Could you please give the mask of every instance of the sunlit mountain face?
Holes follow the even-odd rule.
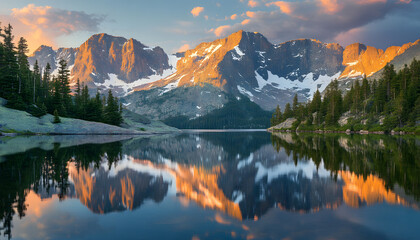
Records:
[[[89,144],[65,147],[55,144],[53,148],[33,148],[25,152],[5,155],[0,163],[0,182],[1,218],[3,225],[2,234],[9,236],[14,232],[14,226],[23,231],[21,221],[42,216],[67,204],[71,204],[76,212],[87,210],[94,215],[148,212],[154,206],[160,206],[155,214],[176,214],[173,209],[166,207],[169,201],[183,209],[216,213],[207,221],[221,225],[236,226],[249,235],[258,222],[272,219],[274,214],[297,214],[311,218],[318,214],[341,213],[346,209],[369,209],[374,206],[401,206],[418,212],[420,195],[419,163],[416,157],[418,153],[418,142],[412,138],[345,136],[296,135],[286,134],[270,135],[264,132],[243,133],[187,133],[165,138],[159,137],[132,139],[103,144]]]

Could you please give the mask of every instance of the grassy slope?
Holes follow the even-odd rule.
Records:
[[[126,123],[121,127],[95,122],[91,122],[77,119],[60,117],[62,123],[56,124],[52,124],[54,116],[48,114],[39,118],[33,116],[26,112],[4,107],[5,101],[0,98],[0,132],[7,133],[30,134],[89,134],[93,135],[104,134],[144,134],[168,132],[173,132],[178,130],[168,126],[158,121],[139,121],[133,116],[125,118]]]
[[[60,118],[62,123],[56,124],[52,124],[54,116],[48,114],[39,118],[34,117],[26,112],[7,108],[3,106],[0,106],[0,132],[11,133],[28,133],[51,134],[140,134],[140,132],[130,129],[125,129],[120,127],[99,123],[86,121],[77,119],[65,118]]]

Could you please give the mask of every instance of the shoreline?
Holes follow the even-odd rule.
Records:
[[[366,130],[354,131],[349,131],[329,130],[300,130],[280,129],[267,129],[267,132],[275,133],[276,132],[283,132],[290,133],[294,132],[299,133],[317,133],[321,134],[326,133],[335,133],[348,134],[348,135],[352,134],[367,135],[371,134],[382,135],[419,135],[414,132],[394,131],[392,131],[388,133],[384,131],[370,131]]]
[[[141,132],[123,133],[125,132],[117,133],[55,133],[57,132],[49,133],[35,133],[27,132],[29,133],[21,132],[11,133],[1,132],[0,130],[0,137],[6,137],[27,136],[119,136],[123,135],[132,136],[140,136],[157,135],[161,135],[175,133],[177,132]]]

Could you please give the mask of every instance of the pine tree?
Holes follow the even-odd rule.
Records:
[[[283,114],[283,119],[281,120],[287,120],[285,119],[289,118],[293,117],[293,113],[291,108],[290,103],[287,103],[285,106],[285,110]]]
[[[382,78],[386,88],[386,99],[387,101],[391,99],[392,95],[391,90],[391,85],[396,75],[396,73],[392,64],[387,64],[383,69],[383,73]]]
[[[95,97],[93,101],[94,103],[95,114],[94,117],[94,121],[100,122],[103,121],[103,106],[101,98],[99,91],[98,89]]]
[[[59,92],[61,96],[62,105],[63,105],[66,112],[65,117],[67,114],[72,112],[71,96],[70,94],[71,92],[69,84],[69,76],[70,72],[67,67],[67,62],[63,59],[59,60],[58,76],[57,80],[59,85]]]
[[[61,123],[61,121],[59,117],[58,111],[56,110],[54,110],[54,118],[53,122],[54,124]]]
[[[52,92],[53,92],[51,100],[51,108],[54,110],[52,111],[57,110],[58,112],[61,116],[65,116],[66,114],[66,110],[63,105],[61,90],[61,83],[58,78],[57,78],[53,76],[52,81]]]
[[[327,110],[326,114],[325,119],[327,125],[332,125],[336,124],[342,112],[342,96],[341,92],[338,88],[338,84],[337,79],[330,84],[329,88],[326,93],[325,98],[328,99],[329,104],[327,106]]]
[[[75,115],[78,118],[82,118],[82,107],[81,90],[80,81],[81,80],[77,79],[76,88],[74,99],[75,105],[74,107]]]
[[[40,69],[38,63],[38,62],[36,59],[34,66],[33,75],[32,79],[33,78],[32,84],[31,84],[33,89],[32,94],[32,102],[34,103],[36,102],[36,98],[42,94],[41,84],[42,84]]]
[[[368,81],[366,77],[364,77],[362,81],[361,91],[361,95],[363,103],[363,112],[366,113],[366,108],[368,101],[367,101],[370,94],[370,86]]]
[[[343,111],[347,112],[348,111],[352,109],[353,107],[354,91],[354,87],[352,86],[350,90],[348,90],[344,97],[343,102]]]
[[[361,88],[358,80],[356,80],[354,84],[353,101],[352,109],[355,114],[359,113],[361,98]]]
[[[11,101],[16,101],[18,96],[19,86],[19,82],[20,80],[18,75],[19,67],[17,63],[16,53],[15,48],[13,41],[14,37],[12,33],[12,27],[10,24],[4,28],[4,32],[2,35],[3,39],[3,43],[4,57],[5,66],[2,72],[3,78],[2,86],[5,98]]]
[[[315,93],[314,94],[313,99],[310,106],[311,112],[312,113],[320,111],[322,99],[321,101],[321,95],[318,89],[317,89]]]
[[[50,85],[50,75],[51,67],[49,63],[47,63],[45,68],[43,72],[42,83],[42,91],[41,98],[43,102],[46,102],[50,95],[49,93]]]
[[[19,69],[19,75],[18,73],[19,81],[18,85],[19,83],[18,91],[19,95],[23,98],[25,102],[29,102],[33,99],[32,103],[36,102],[35,101],[35,94],[33,93],[34,85],[33,77],[29,69],[29,64],[27,55],[26,55],[29,50],[28,49],[27,41],[23,38],[20,38],[18,43],[17,54],[17,61]]]
[[[104,113],[105,123],[111,124],[113,125],[117,125],[117,126],[121,124],[123,119],[122,118],[118,105],[118,100],[113,97],[112,92],[110,89],[108,92],[107,105],[105,106]]]
[[[293,100],[292,110],[294,115],[297,116],[298,114],[297,109],[298,111],[298,98],[297,94],[295,94]]]
[[[274,126],[280,123],[281,123],[282,117],[281,109],[280,108],[278,104],[277,106],[274,113],[273,113],[271,121],[271,126]]]
[[[5,77],[6,66],[5,57],[4,47],[2,42],[0,40],[0,97],[6,98],[6,91],[7,80]],[[0,36],[2,36],[2,29],[0,24]]]

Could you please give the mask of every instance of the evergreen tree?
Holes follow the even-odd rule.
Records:
[[[392,64],[387,64],[383,69],[383,73],[382,78],[385,85],[386,91],[386,99],[387,101],[391,99],[392,95],[391,90],[391,85],[394,79],[395,79],[396,73]]]
[[[336,124],[338,120],[341,115],[342,103],[342,94],[340,90],[338,88],[338,84],[337,80],[336,80],[331,83],[329,88],[327,91],[325,98],[327,98],[329,103],[327,109],[327,111],[325,119],[327,125],[332,125]]]
[[[108,91],[107,104],[104,110],[104,117],[105,123],[107,123],[113,125],[117,125],[117,126],[121,124],[123,120],[121,115],[120,110],[118,106],[118,100],[113,97],[112,92],[111,90]]]
[[[289,118],[293,117],[293,113],[291,108],[290,103],[287,103],[285,106],[285,111],[284,111],[282,120],[287,120],[285,119]]]
[[[93,121],[95,121],[99,122],[103,121],[103,105],[101,99],[101,97],[98,89],[95,97],[93,101],[94,103],[94,108],[95,112]]]
[[[12,33],[12,27],[10,24],[6,27],[4,27],[4,33],[2,34],[3,40],[3,52],[4,50],[3,56],[5,65],[2,72],[3,77],[3,81],[1,84],[3,89],[4,97],[10,101],[17,101],[18,96],[19,92],[19,82],[23,83],[22,82],[18,75],[19,67],[17,63],[16,53],[15,48],[13,41],[14,37]]]
[[[50,95],[49,93],[50,85],[50,75],[51,67],[49,63],[47,63],[45,68],[43,72],[42,83],[42,92],[41,96],[42,102],[46,102]]]
[[[321,101],[321,95],[318,89],[317,89],[315,93],[314,94],[313,99],[310,105],[311,113],[317,112],[320,111],[322,99]]]
[[[59,62],[58,73],[57,82],[58,80],[59,88],[59,92],[61,99],[65,112],[63,115],[66,117],[67,113],[71,113],[71,106],[72,108],[71,99],[71,92],[69,84],[69,77],[70,71],[68,70],[67,63],[63,58]]]
[[[31,86],[32,84],[32,102],[34,103],[38,102],[39,104],[39,101],[36,101],[36,98],[40,98],[39,97],[42,93],[41,85],[42,83],[40,69],[38,63],[38,61],[36,60],[34,65],[33,76],[32,75],[33,80]]]
[[[292,110],[294,115],[298,115],[298,111],[297,113],[298,107],[298,98],[297,94],[295,94],[293,100]]]
[[[74,99],[75,105],[74,107],[75,115],[78,118],[82,118],[82,107],[81,90],[80,81],[81,80],[77,79],[76,88]]]
[[[7,80],[4,75],[6,66],[4,52],[4,47],[2,42],[0,40],[0,97],[6,97],[6,95],[5,88],[7,84],[6,81]],[[0,24],[0,36],[4,35],[2,33],[1,22]]]
[[[58,111],[56,110],[54,110],[54,118],[53,122],[54,124],[61,123],[61,121],[59,117]]]
[[[361,88],[358,80],[356,80],[354,84],[353,98],[352,105],[352,111],[357,114],[358,113],[359,113],[361,101]]]
[[[277,106],[274,113],[273,114],[271,120],[271,126],[274,126],[280,123],[281,123],[282,119],[282,115],[281,110],[278,104]]]

